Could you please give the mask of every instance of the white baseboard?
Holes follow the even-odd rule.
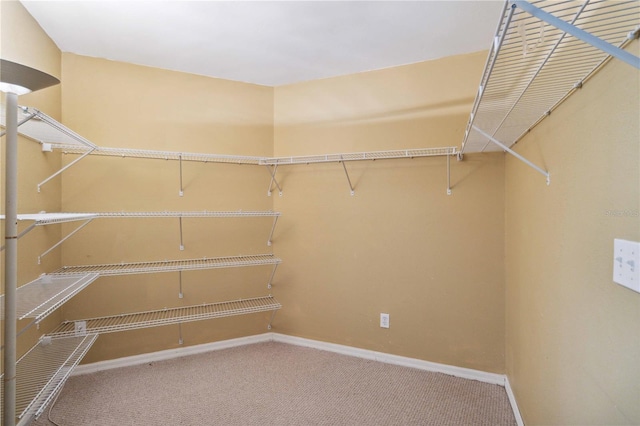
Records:
[[[443,373],[449,375],[498,385],[505,386],[505,376],[503,375],[437,363],[411,358],[342,345],[275,333],[272,333],[273,341],[323,350],[346,355],[402,366],[414,368],[427,371]]]
[[[442,373],[467,379],[477,380],[483,382],[505,386],[505,375],[498,374],[432,362],[337,344],[308,339],[299,337],[270,332],[262,334],[198,345],[185,347],[97,362],[78,366],[73,371],[73,375],[89,374],[100,371],[171,359],[175,358],[245,345],[270,341],[306,347],[402,366],[428,371]]]
[[[137,365],[166,360],[218,350],[236,347],[251,344],[272,341],[271,332],[262,334],[197,345],[184,347],[143,354],[102,361],[89,364],[79,365],[73,370],[72,375],[77,375],[88,374],[100,371]]]
[[[518,426],[525,426],[519,410],[516,399],[507,376],[505,376],[505,389],[510,403]]]

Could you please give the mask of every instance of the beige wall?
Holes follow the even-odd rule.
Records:
[[[63,119],[65,124],[100,146],[224,154],[270,156],[273,148],[273,88],[264,87],[79,56],[65,53],[63,57]],[[63,174],[62,206],[64,211],[94,212],[271,210],[273,201],[266,196],[269,176],[263,168],[225,164],[183,162],[184,197],[179,196],[179,163],[174,161],[88,156]],[[272,223],[272,218],[183,219],[185,251],[180,251],[179,220],[175,219],[96,219],[63,245],[63,264],[68,265],[181,259],[266,253],[272,252],[266,244]],[[190,305],[266,295],[270,266],[183,273],[184,299],[178,299],[179,273],[171,273],[101,278],[62,307],[65,319],[73,319]],[[178,347],[178,325],[101,336],[84,360],[88,362]],[[184,346],[266,332],[269,313],[192,323],[182,326]],[[64,156],[63,161],[68,162],[77,156]]]
[[[60,78],[60,51],[18,1],[1,1],[0,6],[0,57],[32,67]],[[45,154],[41,152],[40,145],[23,137],[19,137],[18,146],[18,213],[36,213],[40,211],[60,212],[60,182],[52,182],[41,193],[37,193],[37,184],[60,168],[60,156],[56,154]],[[41,265],[37,265],[37,257],[60,239],[60,225],[46,227],[38,227],[19,240],[18,286],[22,285],[36,278],[42,273],[56,269],[60,266],[60,252],[55,252],[44,258]],[[39,109],[55,118],[60,118],[60,86],[55,86],[37,92],[21,96],[18,100],[19,105],[31,106]],[[22,354],[32,346],[40,335],[49,330],[62,319],[60,312],[56,312],[41,324],[40,329],[32,327],[18,339],[18,355]],[[5,192],[4,183],[5,177],[4,158],[5,138],[2,137],[2,173],[0,173],[0,194],[3,215],[4,214]],[[1,277],[4,292],[4,255],[1,255],[2,272]],[[18,323],[18,330],[22,330],[31,320],[25,320]],[[30,223],[19,222],[19,232],[26,228]],[[2,221],[0,236],[4,245],[4,221]],[[0,100],[4,109],[5,101],[3,93]]]
[[[640,147],[640,82],[637,69],[614,60],[547,118],[517,145],[517,150],[538,164],[542,164],[551,172],[551,186],[546,186],[542,177],[512,157],[506,160],[506,276],[507,372],[526,425],[640,424],[640,295],[612,282],[613,238],[640,241]],[[632,49],[637,56],[639,48],[637,40]]]
[[[275,252],[285,260],[278,273],[276,287],[283,306],[274,323],[278,332],[497,373],[504,372],[503,179],[503,156],[499,155],[469,156],[462,162],[452,161],[453,196],[446,195],[446,162],[445,157],[353,163],[346,164],[357,193],[352,198],[341,164],[282,166],[277,172],[284,191],[283,197],[274,196],[274,207],[283,213],[275,239]],[[380,150],[419,147],[459,146],[486,54],[479,53],[354,75],[275,88],[275,155],[295,155]],[[379,328],[379,313],[390,313],[390,329]]]

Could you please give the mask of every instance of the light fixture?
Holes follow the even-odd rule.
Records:
[[[8,60],[0,59],[0,91],[6,92],[6,143],[5,166],[6,173],[5,234],[5,259],[4,336],[4,375],[3,424],[7,426],[15,426],[16,412],[16,363],[17,317],[16,313],[17,303],[16,295],[17,289],[17,150],[18,105],[17,96],[58,84],[59,80],[53,76],[37,70]]]

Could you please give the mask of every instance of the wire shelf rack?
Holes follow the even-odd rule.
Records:
[[[344,153],[302,156],[263,158],[259,164],[272,166],[279,165],[305,164],[333,162],[373,160],[386,159],[412,158],[438,156],[456,155],[457,151],[457,147],[441,147],[437,148],[406,149],[402,150],[378,151],[350,153]]]
[[[86,149],[96,148],[97,146],[49,116],[34,108],[20,106],[18,109],[18,132],[22,135],[42,144],[46,143],[55,146],[67,145],[70,146],[83,147]],[[6,112],[3,107],[0,113],[0,123],[4,128],[6,124]]]
[[[171,151],[149,150],[125,148],[102,147],[98,147],[90,153],[94,155],[109,156],[127,158],[155,159],[166,160],[177,160],[197,162],[212,163],[249,164],[258,165],[262,157],[252,156],[244,156],[182,152]],[[66,154],[83,154],[89,151],[89,148],[77,145],[58,145],[53,147],[60,150]]]
[[[97,214],[91,213],[39,213],[35,214],[18,214],[16,218],[20,221],[34,221],[34,226],[41,226],[53,224],[86,220],[97,217]],[[0,215],[0,220],[5,220],[5,215]]]
[[[188,322],[262,312],[279,310],[282,306],[275,298],[270,295],[269,296],[182,307],[110,316],[74,321],[66,321],[48,335],[55,338],[70,336],[76,334],[76,322],[81,321],[85,323],[87,333],[99,334],[146,328]]]
[[[148,217],[187,218],[210,217],[223,218],[246,217],[277,217],[281,215],[281,212],[265,211],[194,211],[186,212],[165,211],[161,212],[114,212],[88,213],[94,217],[111,218],[143,218]]]
[[[30,318],[34,318],[36,324],[98,278],[99,274],[91,273],[68,276],[64,275],[43,275],[36,279],[22,286],[17,289],[17,315],[19,320]],[[0,316],[4,319],[4,294],[0,298]]]
[[[640,4],[637,0],[623,1],[596,0],[578,1],[543,0],[530,2],[507,2],[490,51],[462,144],[461,153],[504,150],[499,145],[491,143],[487,136],[475,130],[479,129],[491,137],[510,147],[549,114],[565,99],[576,90],[605,62],[611,57],[608,53],[571,35],[522,9],[519,3],[530,4],[536,8],[614,46],[623,47],[637,35],[640,24]]]
[[[166,272],[224,268],[269,265],[276,265],[281,263],[281,259],[277,258],[272,254],[261,254],[257,255],[253,255],[211,258],[157,261],[128,263],[75,266],[64,266],[50,275],[88,274],[95,273],[104,276]]]
[[[95,333],[83,336],[77,336],[55,339],[44,337],[17,362],[16,371],[16,412],[20,421],[38,418],[62,387],[74,367],[79,363],[98,337]],[[2,391],[2,406],[4,406],[4,391]]]

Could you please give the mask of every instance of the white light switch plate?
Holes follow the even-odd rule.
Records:
[[[613,281],[630,289],[640,293],[640,242],[636,242],[619,239],[614,239],[614,254],[613,277]]]

